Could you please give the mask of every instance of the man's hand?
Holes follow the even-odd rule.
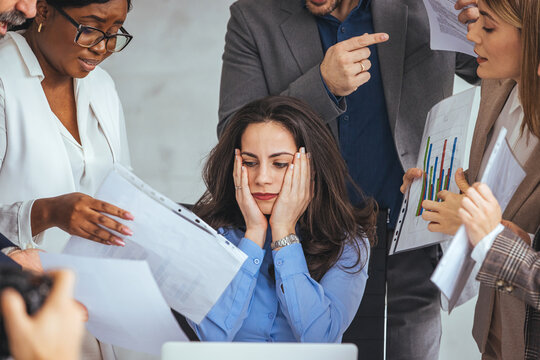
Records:
[[[59,271],[52,274],[54,279],[52,290],[41,309],[31,317],[27,314],[24,300],[18,292],[12,289],[6,289],[1,296],[1,306],[11,354],[14,358],[20,360],[35,359],[46,360],[50,359],[63,360],[79,359],[83,332],[83,322],[84,314],[79,304],[75,302],[72,296],[74,287],[75,277],[71,271]]]
[[[368,71],[371,67],[371,63],[368,59],[371,53],[368,46],[389,40],[389,35],[385,33],[377,33],[375,34],[366,34],[340,42],[332,46],[328,49],[322,62],[320,68],[323,79],[329,90],[336,96],[346,96],[354,92],[360,86],[367,82],[371,76]]]
[[[458,16],[458,20],[462,23],[468,25],[477,21],[480,15],[478,10],[477,5],[478,0],[457,0],[455,6],[455,10],[462,10]]]
[[[7,255],[14,261],[21,265],[25,270],[32,271],[39,273],[43,272],[43,270],[39,255],[40,249],[30,249],[22,250],[14,250]]]

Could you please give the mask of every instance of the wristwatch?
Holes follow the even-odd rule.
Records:
[[[274,249],[279,248],[292,244],[296,243],[300,243],[300,241],[297,235],[296,235],[292,233],[288,235],[281,239],[271,243],[271,249],[274,250]]]

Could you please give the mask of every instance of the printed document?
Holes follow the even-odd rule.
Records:
[[[146,260],[167,303],[175,310],[197,323],[203,319],[235,276],[247,257],[244,253],[187,209],[158,193],[122,166],[117,166],[105,179],[95,197],[128,211],[136,218],[132,221],[115,218],[130,228],[134,233],[131,237],[118,234],[126,243],[126,247],[109,246],[73,236],[64,250],[65,253],[83,256]]]
[[[460,193],[455,180],[455,173],[458,168],[466,168],[480,101],[480,89],[475,87],[446,99],[434,106],[428,114],[416,167],[423,170],[424,175],[412,183],[404,198],[390,249],[390,255],[400,252],[415,249],[450,240],[450,236],[444,234],[429,232],[428,227],[429,222],[422,218],[423,211],[422,202],[426,200],[438,201],[437,194],[444,189],[454,193]]]
[[[430,27],[430,33],[431,39],[430,44],[432,50],[443,50],[461,52],[476,57],[474,50],[474,44],[467,39],[467,26],[459,22],[458,15],[461,11],[455,10],[454,6],[457,0],[423,0],[427,11]]]
[[[163,344],[170,341],[189,341],[177,323],[169,307],[165,301],[153,277],[148,264],[144,261],[88,258],[62,254],[39,253],[44,270],[63,268],[71,269],[76,273],[77,279],[74,294],[75,299],[84,304],[88,311],[89,317],[86,327],[101,342],[118,346],[136,351],[159,355]]]
[[[476,264],[471,257],[472,250],[464,226],[461,226],[439,263],[431,278],[441,291],[443,298],[443,305],[447,301],[449,311],[469,300],[477,294],[479,285],[475,278],[481,264]],[[515,192],[525,177],[526,173],[515,158],[506,140],[507,130],[503,127],[500,132],[480,181],[489,186],[498,201],[503,212]],[[467,292],[463,292],[466,287]]]

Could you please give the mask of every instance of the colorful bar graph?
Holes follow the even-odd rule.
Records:
[[[450,165],[446,170],[444,166],[447,152],[448,139],[445,139],[442,147],[442,151],[439,157],[434,153],[433,146],[434,145],[431,141],[431,137],[428,137],[424,158],[423,167],[422,189],[420,195],[416,212],[416,216],[420,216],[423,212],[422,203],[425,200],[429,200],[436,201],[438,192],[445,190],[449,190],[452,174],[457,141],[458,137],[454,137],[452,151],[450,158]],[[432,158],[434,158],[434,165],[431,164]]]

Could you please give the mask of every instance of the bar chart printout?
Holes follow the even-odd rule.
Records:
[[[448,235],[428,231],[429,222],[423,219],[422,215],[425,211],[422,206],[424,200],[440,201],[437,196],[439,192],[445,190],[455,193],[460,193],[455,180],[455,174],[458,168],[466,168],[470,151],[470,147],[479,107],[479,91],[476,87],[443,100],[432,108],[427,118],[417,160],[416,167],[423,170],[423,176],[414,181],[404,199],[390,249],[390,254],[401,252],[440,243],[452,238]]]
[[[436,155],[432,154],[433,148],[433,143],[431,143],[431,137],[428,137],[423,162],[423,170],[424,174],[422,180],[422,187],[416,210],[416,216],[421,216],[423,209],[421,205],[423,200],[428,200],[437,201],[436,194],[443,190],[448,190],[455,170],[454,167],[454,161],[458,137],[454,137],[450,145],[448,139],[444,139],[442,154]],[[433,157],[434,159],[434,165],[432,165]]]

